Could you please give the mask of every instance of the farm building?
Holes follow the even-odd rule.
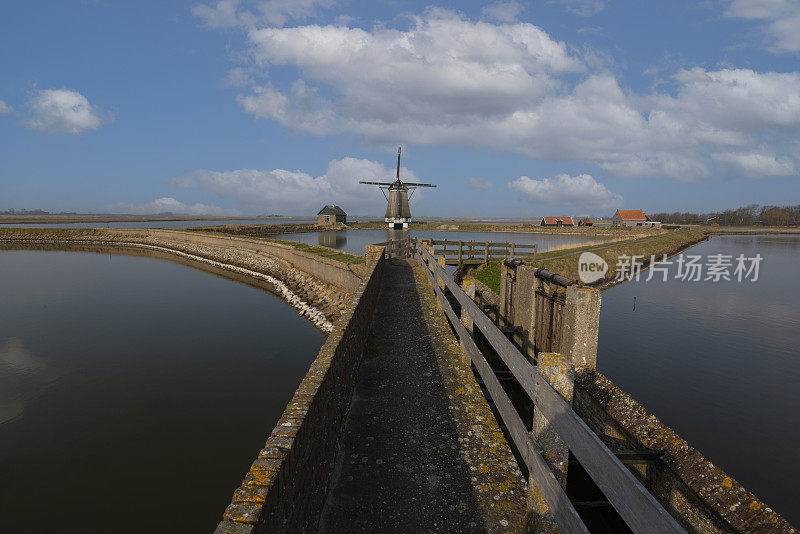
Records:
[[[575,226],[572,217],[543,217],[540,224],[542,226],[555,226],[559,227],[564,226]]]
[[[588,218],[584,218],[578,221],[578,226],[593,226],[594,224],[593,220]]]
[[[339,207],[335,205],[325,205],[318,213],[318,225],[338,223],[346,224],[346,220],[347,214]]]
[[[661,222],[653,221],[641,210],[617,210],[612,217],[612,226],[619,227],[651,227],[660,226]]]

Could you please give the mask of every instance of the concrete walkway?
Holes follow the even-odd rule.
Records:
[[[344,532],[521,532],[525,523],[526,484],[472,373],[461,365],[459,348],[421,268],[408,260],[390,260],[372,326],[372,331],[358,377],[319,531],[330,534]]]

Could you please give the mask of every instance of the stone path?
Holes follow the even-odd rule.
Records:
[[[407,260],[390,260],[372,326],[372,331],[358,377],[320,527],[320,532],[520,532],[525,524],[526,484],[472,373],[460,364],[461,353],[420,267]]]

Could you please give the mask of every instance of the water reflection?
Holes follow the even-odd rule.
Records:
[[[28,401],[40,393],[57,379],[59,373],[47,365],[45,361],[35,355],[17,338],[5,339],[0,347],[0,425],[7,422],[12,421],[22,414]]]
[[[684,282],[676,279],[626,282],[603,293],[599,343],[598,368],[701,452],[795,524],[800,523],[800,510],[795,505],[795,484],[800,471],[800,458],[795,454],[800,442],[800,425],[795,424],[800,407],[797,385],[800,381],[800,283],[795,279],[800,258],[800,236],[720,236],[690,249],[686,254],[763,256],[759,281]]]
[[[139,255],[110,255],[58,251],[0,250],[0,514],[0,532],[30,532],[32,519],[38,532],[107,532],[112,524],[114,532],[212,532],[241,479],[324,341],[324,335],[286,303],[252,286],[229,281],[175,262]]]
[[[322,246],[339,250],[346,248],[347,244],[347,238],[345,233],[341,232],[318,232],[318,244]]]

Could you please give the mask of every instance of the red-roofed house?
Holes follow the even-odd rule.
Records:
[[[584,218],[578,221],[578,226],[593,226],[593,220],[588,218]]]
[[[571,217],[543,217],[540,224],[542,226],[573,226],[575,225]]]
[[[661,223],[653,221],[641,210],[617,210],[612,219],[612,226],[618,227],[622,226],[629,227],[645,227],[660,226]]]

